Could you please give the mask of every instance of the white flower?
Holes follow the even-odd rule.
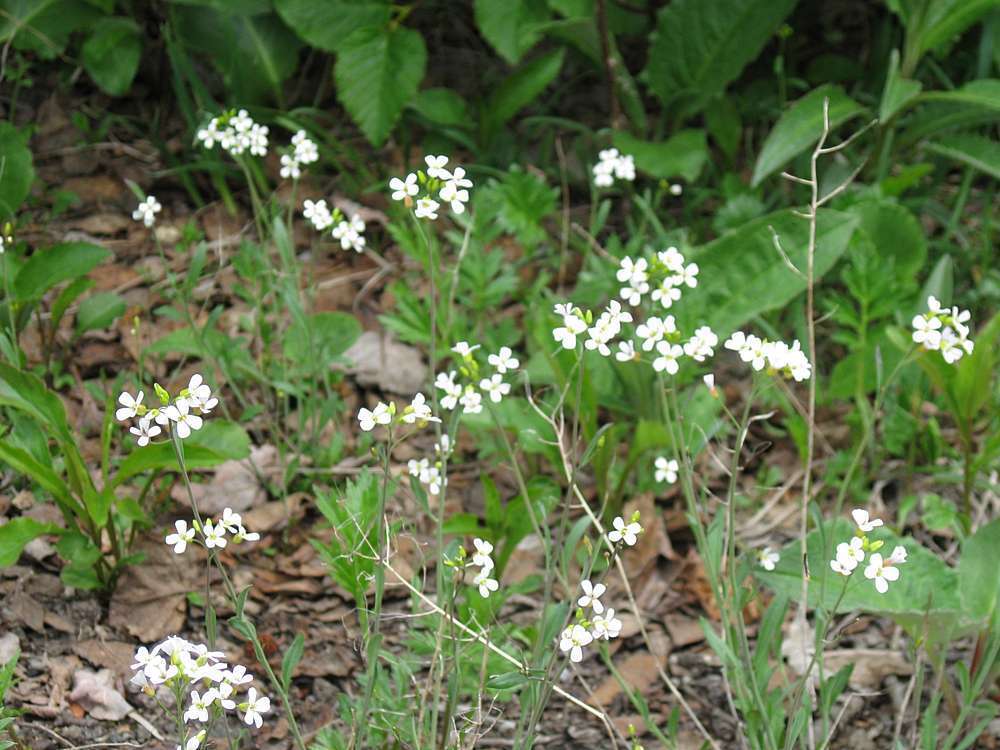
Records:
[[[179,674],[179,670],[177,666],[167,662],[162,656],[156,656],[149,661],[145,666],[143,670],[144,677],[151,683],[155,685],[162,684],[172,679]]]
[[[174,404],[166,407],[164,411],[167,417],[176,423],[176,430],[179,437],[183,439],[187,438],[192,432],[201,428],[203,424],[202,417],[189,413],[190,408],[187,399],[180,398],[175,400]]]
[[[206,730],[202,730],[189,738],[185,743],[184,750],[198,750],[207,733]],[[177,745],[175,750],[181,750],[181,746]]]
[[[151,438],[155,437],[161,433],[161,428],[155,424],[152,424],[148,417],[139,418],[138,427],[133,426],[129,428],[130,433],[137,436],[137,443],[139,447],[144,447],[148,445]]]
[[[682,282],[689,287],[693,288],[697,286],[697,276],[699,272],[698,264],[692,263],[684,267],[684,268],[679,274]]]
[[[864,509],[857,508],[852,511],[851,515],[860,531],[865,532],[870,532],[875,528],[883,525],[883,521],[879,519],[870,518],[868,511]]]
[[[448,434],[442,434],[439,443],[436,443],[434,447],[437,454],[443,457],[449,456],[451,452],[451,440]]]
[[[428,198],[421,198],[416,201],[415,217],[420,218],[427,218],[435,221],[438,217],[437,211],[440,205],[438,202]]]
[[[459,189],[454,182],[449,182],[443,186],[439,192],[439,196],[442,202],[449,204],[453,212],[457,214],[462,214],[465,210],[465,205],[469,200],[469,190]]]
[[[655,347],[657,343],[667,335],[676,331],[676,326],[674,316],[669,315],[662,319],[655,317],[650,317],[636,328],[636,335],[643,340],[642,347],[643,351],[650,351]]]
[[[669,309],[673,303],[681,299],[682,293],[680,289],[675,285],[673,277],[665,277],[658,288],[653,290],[651,297],[654,302],[659,301],[664,308]]]
[[[635,281],[645,281],[647,277],[648,261],[644,258],[640,258],[634,262],[631,257],[627,256],[621,260],[619,268],[616,274],[617,281],[624,283],[631,283]]]
[[[165,541],[166,545],[172,545],[175,553],[181,554],[185,551],[187,544],[193,541],[196,533],[194,528],[188,528],[185,520],[182,519],[175,522],[176,533],[166,536]]]
[[[865,577],[873,581],[877,591],[883,594],[887,592],[889,586],[889,582],[898,580],[900,574],[898,568],[894,567],[888,560],[884,562],[880,553],[873,553],[870,558],[868,567],[864,570]]]
[[[151,659],[155,658],[155,654],[150,653],[148,649],[144,646],[140,646],[136,651],[133,658],[136,661],[129,667],[133,670],[141,670],[149,663]]]
[[[502,375],[495,373],[488,379],[481,379],[479,386],[483,392],[488,394],[492,402],[499,403],[505,395],[509,394],[512,386],[502,380]]]
[[[578,624],[565,628],[561,636],[560,647],[561,652],[569,652],[571,662],[576,663],[582,662],[583,654],[583,647],[588,645],[593,641],[593,637],[585,628]]]
[[[142,221],[146,227],[150,227],[154,224],[156,214],[161,211],[162,207],[154,196],[148,196],[144,201],[140,202],[132,214],[132,218],[137,221]]]
[[[439,495],[442,486],[447,482],[443,478],[439,469],[437,466],[430,466],[421,473],[419,480],[428,486],[428,490],[431,495]]]
[[[460,167],[455,167],[448,180],[448,184],[453,185],[456,189],[461,188],[469,188],[473,187],[472,181],[466,178],[466,172],[464,168]]]
[[[703,382],[713,397],[717,397],[718,394],[717,389],[715,382],[714,374],[710,373],[703,376]]]
[[[227,545],[227,541],[225,537],[225,530],[220,523],[215,525],[209,520],[204,523],[203,530],[203,534],[205,541],[205,547],[210,548],[217,547],[221,549]]]
[[[424,157],[427,167],[426,172],[429,177],[448,180],[451,176],[445,168],[448,162],[448,157],[443,155],[428,155]]]
[[[493,568],[493,563],[491,556],[494,546],[489,541],[478,538],[474,538],[473,543],[476,550],[472,557],[472,561],[474,565],[489,568]]]
[[[684,270],[684,256],[680,253],[676,247],[670,246],[666,250],[658,252],[657,256],[659,261],[669,270],[676,274],[681,274]]]
[[[301,177],[300,163],[291,154],[282,154],[280,158],[280,166],[279,174],[282,179],[287,179],[289,178],[297,180]]]
[[[669,186],[669,191],[672,196],[680,196],[683,191],[683,186],[678,183],[674,183]]]
[[[242,526],[242,518],[240,514],[234,512],[230,507],[226,507],[218,524],[219,527],[223,528],[227,532],[231,534],[236,534]]]
[[[447,373],[438,373],[435,382],[435,387],[445,392],[445,396],[440,401],[440,405],[447,410],[453,410],[456,406],[463,392],[462,385],[455,383],[456,371],[451,371]]]
[[[897,565],[905,563],[907,559],[907,551],[902,545],[896,545],[891,554],[887,560],[887,564],[892,565]]]
[[[566,303],[556,303],[554,306],[554,313],[559,316],[562,317],[575,314],[575,306],[571,301]]]
[[[633,182],[636,176],[634,158],[630,155],[623,155],[614,163],[615,178]]]
[[[255,123],[249,135],[249,149],[252,155],[263,157],[266,156],[268,144],[268,137],[269,127]]]
[[[912,339],[915,343],[923,344],[927,349],[936,349],[940,346],[941,335],[940,331],[942,324],[940,319],[936,316],[928,317],[924,315],[916,315],[912,321],[913,330]]]
[[[615,544],[622,540],[628,546],[632,546],[636,544],[637,536],[643,530],[640,524],[636,522],[631,522],[626,524],[623,518],[619,516],[613,519],[613,524],[614,530],[608,533],[608,540]]]
[[[416,173],[411,173],[406,176],[405,181],[395,177],[391,179],[389,185],[390,189],[394,191],[391,196],[393,200],[400,201],[407,201],[419,193],[418,179]]]
[[[780,559],[780,554],[769,546],[765,547],[757,553],[758,561],[761,567],[768,571],[773,571]]]
[[[584,320],[574,313],[570,313],[563,316],[563,326],[553,329],[553,337],[555,341],[559,343],[566,349],[575,349],[577,342],[577,336],[587,330],[587,325]]]
[[[832,569],[837,573],[846,576],[848,576],[852,574],[854,568],[849,567],[844,565],[839,559],[835,558],[829,562]]]
[[[684,350],[680,345],[674,344],[664,340],[657,343],[656,348],[660,356],[654,359],[653,364],[654,369],[658,372],[665,370],[672,375],[677,373],[679,369],[678,359],[684,354]]]
[[[304,217],[309,220],[317,231],[323,232],[333,224],[333,217],[324,199],[314,202],[306,199],[303,203],[304,208],[303,213]]]
[[[246,667],[242,665],[236,665],[232,670],[226,673],[225,680],[235,686],[246,684],[253,681],[253,676],[247,673]]]
[[[204,413],[210,412],[218,403],[218,399],[213,397],[209,386],[203,382],[203,377],[197,373],[190,378],[185,397],[189,404]]]
[[[206,127],[197,131],[196,140],[202,143],[203,147],[209,149],[213,148],[216,142],[221,140],[222,133],[219,129],[219,125],[218,118],[212,118]]]
[[[616,359],[621,362],[633,361],[639,358],[635,348],[634,343],[630,340],[626,340],[618,343],[619,350],[615,355]]]
[[[192,690],[191,695],[191,703],[184,715],[184,722],[195,720],[199,721],[203,723],[208,721],[208,710],[218,697],[218,691],[212,687],[203,694],[199,694],[198,690]]]
[[[409,406],[404,412],[402,417],[402,421],[408,424],[432,422],[440,422],[440,419],[432,415],[431,409],[422,393],[417,393]]]
[[[498,581],[490,577],[490,573],[492,572],[492,568],[484,568],[473,578],[473,584],[477,586],[481,597],[488,598],[491,592],[496,592],[499,587]]]
[[[497,372],[503,374],[510,370],[514,370],[518,369],[520,363],[518,359],[512,356],[514,352],[508,347],[503,345],[500,349],[498,354],[490,354],[488,357],[488,363],[492,366],[496,368]]]
[[[243,526],[239,526],[237,531],[233,538],[233,542],[238,544],[245,541],[248,542],[259,541],[261,535],[257,532],[248,532]]]
[[[594,183],[596,187],[609,187],[614,184],[613,171],[613,163],[605,162],[600,162],[593,167]]]
[[[133,397],[129,392],[122,392],[118,398],[118,403],[123,406],[116,411],[116,419],[123,421],[137,416],[139,408],[144,397],[143,391],[139,391],[137,397]]]
[[[622,622],[614,616],[616,611],[612,608],[608,608],[604,614],[597,614],[592,619],[592,634],[595,639],[599,639],[610,640],[619,636],[622,628]]]
[[[836,558],[835,562],[838,563],[838,568],[833,568],[839,572],[843,571],[852,572],[860,563],[864,561],[865,555],[862,538],[854,537],[848,542],[843,542],[838,545],[836,551]]]
[[[465,341],[459,341],[453,346],[451,351],[466,359],[470,358],[474,351],[480,348],[480,345],[470,345]]]
[[[632,314],[628,311],[623,309],[620,303],[616,300],[611,300],[608,305],[604,314],[608,316],[612,323],[620,328],[621,324],[626,323],[631,323],[633,320]]]
[[[927,305],[929,312],[936,315],[943,311],[941,304],[937,298],[932,295],[928,297]]]
[[[364,230],[365,226],[358,216],[354,215],[350,222],[346,221],[339,222],[332,232],[333,238],[339,240],[343,250],[352,249],[359,253],[363,252],[366,245],[366,240],[361,234]],[[360,224],[360,230],[357,228]]]
[[[676,483],[679,469],[678,461],[674,459],[668,460],[666,457],[660,456],[655,459],[655,480],[658,482],[666,482],[670,484]]]
[[[266,696],[257,697],[257,692],[254,687],[250,687],[247,696],[247,702],[241,706],[245,712],[244,721],[247,725],[253,725],[260,729],[263,721],[262,714],[270,711],[270,699]]]
[[[684,346],[684,353],[696,361],[703,362],[706,358],[714,355],[714,348],[718,343],[718,337],[709,326],[702,326],[695,331],[695,333]]]
[[[650,286],[645,280],[636,282],[635,280],[629,282],[629,286],[622,287],[619,292],[620,296],[631,306],[637,306],[641,303],[643,295],[649,292]]]
[[[358,417],[361,429],[366,432],[374,429],[376,425],[388,425],[391,421],[391,413],[388,405],[383,402],[379,402],[373,411],[363,407],[359,410]]]
[[[463,408],[463,414],[476,414],[482,412],[482,395],[470,385],[465,388],[463,395],[459,400]]]
[[[606,586],[600,583],[593,585],[589,578],[581,581],[580,586],[584,593],[578,600],[578,606],[585,608],[592,607],[593,611],[598,614],[604,611],[604,605],[598,600],[606,590]]]
[[[235,688],[231,683],[222,681],[217,689],[218,695],[218,701],[224,710],[232,710],[236,708],[236,702],[231,698],[235,693]]]
[[[603,356],[610,356],[611,351],[608,345],[612,340],[620,331],[621,326],[607,313],[603,313],[596,322],[594,326],[588,329],[589,339],[584,343],[587,350],[596,350]]]

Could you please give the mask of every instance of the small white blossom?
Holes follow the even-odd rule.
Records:
[[[137,397],[133,397],[129,392],[122,392],[118,398],[118,403],[122,405],[116,412],[116,419],[122,421],[130,419],[137,416],[142,401],[144,397],[143,391],[139,391]]]
[[[519,360],[513,356],[512,350],[506,346],[500,347],[499,354],[490,354],[488,357],[488,362],[491,366],[495,367],[498,373],[504,374],[509,370],[517,370],[520,364]]]
[[[405,181],[395,177],[391,179],[389,185],[390,189],[394,191],[391,196],[393,200],[400,201],[407,201],[418,194],[419,190],[418,179],[416,173],[411,173],[406,176]]]
[[[446,180],[452,177],[445,168],[448,162],[448,157],[443,155],[426,155],[425,162],[427,167],[426,172],[429,177]]]
[[[657,343],[656,348],[659,356],[654,359],[653,364],[654,369],[658,372],[666,370],[669,374],[674,375],[679,371],[679,365],[678,360],[684,353],[684,349],[679,345],[663,340]]]
[[[492,568],[484,568],[473,578],[473,584],[477,586],[481,597],[488,598],[491,592],[495,592],[499,589],[499,584],[497,580],[490,577],[490,573],[492,572]]]
[[[488,394],[492,402],[497,403],[501,402],[502,398],[510,393],[511,385],[503,381],[502,377],[499,373],[495,373],[490,378],[481,380],[479,386],[484,393]]]
[[[880,519],[871,518],[867,510],[858,508],[851,511],[852,517],[861,532],[869,532],[878,527],[883,526],[883,521]]]
[[[402,421],[408,424],[432,422],[440,422],[440,419],[432,415],[431,408],[426,402],[425,396],[421,393],[417,393],[409,406],[405,411],[402,417]]]
[[[579,663],[583,657],[583,647],[588,645],[594,640],[592,635],[585,628],[578,624],[569,627],[564,630],[561,636],[560,643],[560,650],[565,653],[568,652],[570,661],[574,663]]]
[[[333,223],[333,217],[329,209],[325,200],[321,200],[314,202],[306,199],[303,203],[304,208],[303,213],[304,217],[311,222],[316,230],[322,232],[329,228]]]
[[[478,345],[471,345],[465,341],[459,341],[452,347],[452,351],[460,356],[464,359],[469,359],[474,351],[481,347]]]
[[[455,382],[456,372],[451,371],[447,373],[438,373],[435,382],[435,387],[445,392],[445,396],[440,401],[441,407],[447,410],[453,410],[456,406],[463,393],[462,386]]]
[[[757,553],[758,561],[761,567],[768,571],[773,571],[780,559],[780,554],[769,546],[764,548]]]
[[[600,639],[609,640],[619,637],[622,629],[622,624],[621,620],[615,617],[615,610],[609,607],[604,614],[596,614],[592,619],[592,634],[595,640]]]
[[[553,329],[553,337],[556,342],[561,344],[566,349],[575,349],[577,344],[577,336],[588,330],[586,322],[574,312],[563,315],[563,326]]]
[[[133,220],[140,221],[147,227],[152,227],[155,221],[156,214],[160,212],[162,207],[155,197],[150,195],[144,201],[140,202],[132,214]]]
[[[194,528],[188,528],[185,520],[182,519],[175,522],[175,526],[176,532],[165,537],[166,544],[173,546],[175,554],[181,554],[186,550],[186,546],[193,541],[196,533]]]
[[[636,328],[636,335],[643,340],[642,349],[647,352],[653,350],[657,343],[663,339],[669,334],[676,332],[676,326],[674,316],[669,315],[662,319],[655,317],[650,317]]]
[[[241,705],[245,713],[244,717],[244,721],[248,726],[253,725],[259,728],[262,726],[263,719],[262,714],[270,711],[270,699],[266,696],[262,696],[258,698],[256,689],[250,686],[247,696],[247,702]]]
[[[426,218],[435,221],[438,217],[437,211],[441,205],[438,202],[428,198],[421,198],[416,201],[415,217],[420,218]]]
[[[639,356],[635,348],[634,343],[630,340],[626,340],[618,343],[619,351],[615,354],[615,358],[620,362],[625,362],[637,360]]]
[[[227,540],[225,537],[225,529],[219,524],[215,525],[210,521],[206,521],[203,527],[203,534],[205,542],[205,546],[210,549],[213,548],[225,548],[227,544]]]
[[[619,516],[613,519],[613,524],[614,530],[608,533],[608,538],[614,545],[623,540],[627,546],[635,546],[638,534],[643,530],[641,526],[638,522],[631,522],[626,524],[623,518]]]
[[[669,484],[675,483],[678,477],[679,465],[676,459],[668,460],[665,456],[660,456],[655,459],[655,480],[658,482],[665,482]]]
[[[139,447],[144,447],[148,445],[151,439],[161,433],[161,428],[157,425],[152,423],[148,417],[139,418],[138,426],[133,426],[129,428],[130,433],[137,437],[137,443]]]
[[[212,688],[201,694],[196,690],[191,691],[191,703],[184,715],[184,722],[193,721],[198,721],[204,723],[208,721],[209,713],[209,709],[218,696],[218,691]]]
[[[464,414],[477,414],[482,412],[482,395],[469,384],[465,389],[459,401],[462,405]]]
[[[870,558],[868,567],[864,570],[865,577],[873,581],[876,589],[880,593],[885,594],[889,587],[889,583],[898,580],[900,574],[898,568],[894,567],[889,561],[884,561],[880,553],[873,553]]]
[[[379,402],[373,411],[363,407],[359,410],[358,417],[361,429],[366,432],[374,429],[376,425],[387,425],[391,422],[392,416],[388,405],[383,402]]]
[[[591,607],[595,613],[600,613],[604,611],[604,607],[599,598],[606,592],[606,586],[601,583],[594,585],[589,579],[581,580],[580,586],[584,594],[578,600],[577,605],[584,608]]]
[[[202,417],[190,413],[190,406],[186,399],[180,398],[175,400],[174,404],[167,406],[164,410],[165,415],[172,421],[176,423],[177,436],[185,440],[192,432],[202,428],[203,422]]]

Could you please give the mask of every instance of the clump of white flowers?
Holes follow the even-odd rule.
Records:
[[[165,543],[173,548],[175,554],[183,554],[190,543],[200,544],[207,549],[218,548],[225,548],[230,540],[226,538],[226,534],[231,535],[231,541],[236,544],[247,541],[251,542],[260,540],[260,533],[247,531],[243,525],[241,515],[226,507],[217,523],[208,518],[202,525],[197,519],[192,520],[190,528],[186,520],[180,519],[175,522],[175,532],[165,537]]]
[[[440,402],[441,407],[449,411],[461,406],[463,414],[477,414],[482,412],[484,396],[496,405],[511,392],[511,384],[505,381],[504,376],[520,368],[520,361],[509,347],[502,346],[497,353],[488,355],[487,360],[488,366],[493,368],[494,372],[490,374],[477,360],[474,353],[482,347],[461,340],[451,350],[460,360],[457,370],[437,373],[434,386],[443,393]]]
[[[907,554],[905,547],[898,544],[887,558],[878,551],[885,545],[882,541],[871,541],[866,534],[883,525],[883,520],[872,518],[865,509],[854,509],[851,514],[858,529],[850,540],[837,545],[835,558],[829,562],[833,571],[845,576],[850,576],[865,560],[868,554],[868,564],[864,570],[864,576],[873,582],[877,591],[884,594],[888,591],[889,583],[898,580],[900,574],[898,566],[906,562]]]
[[[181,440],[189,437],[192,432],[200,429],[203,425],[203,416],[209,414],[219,402],[200,374],[194,374],[187,385],[175,398],[158,384],[154,383],[154,389],[160,401],[160,406],[148,407],[143,403],[144,392],[140,390],[136,397],[124,390],[118,397],[119,407],[116,412],[116,418],[120,421],[136,420],[129,432],[136,436],[138,445],[143,448],[150,443],[151,439],[161,434],[164,428],[173,429]]]
[[[406,207],[413,208],[416,217],[437,220],[440,207],[445,204],[456,214],[463,214],[470,199],[469,189],[474,185],[467,177],[465,169],[458,165],[448,170],[448,157],[443,155],[427,155],[425,159],[426,169],[407,174],[405,178],[394,177],[390,179],[389,186],[393,200],[402,201]]]
[[[407,464],[409,474],[417,479],[427,490],[432,496],[440,494],[442,487],[448,483],[443,474],[443,462],[450,454],[450,439],[447,434],[443,434],[439,443],[435,444],[435,458],[433,462],[429,458],[410,459]]]
[[[927,303],[928,311],[913,318],[912,323],[913,331],[912,340],[926,350],[932,351],[939,350],[947,363],[954,364],[966,354],[972,354],[975,343],[968,338],[970,330],[968,325],[971,315],[968,310],[961,310],[956,306],[944,309],[934,296],[929,296]]]
[[[592,583],[589,579],[581,580],[580,586],[583,593],[577,600],[576,622],[563,630],[560,637],[559,646],[561,651],[568,654],[571,662],[578,663],[584,658],[584,647],[595,641],[618,638],[622,629],[622,622],[616,617],[614,608],[605,608],[600,598],[606,591],[606,586],[602,583]]]
[[[615,147],[599,151],[598,161],[592,168],[595,187],[611,187],[616,179],[630,182],[635,180],[636,174],[634,159],[631,155],[621,154]]]
[[[302,166],[317,162],[319,157],[317,144],[308,138],[306,131],[300,129],[292,137],[289,152],[282,154],[280,160],[280,175],[284,180],[289,178],[296,180],[300,178]]]
[[[352,249],[359,253],[363,252],[366,246],[366,241],[364,234],[366,227],[365,223],[358,214],[354,214],[348,219],[337,206],[331,211],[325,200],[312,201],[307,199],[303,203],[303,216],[311,222],[316,231],[323,232],[333,226],[332,237],[340,243],[342,250]]]
[[[811,375],[811,364],[797,339],[790,346],[780,341],[770,341],[751,334],[747,335],[737,330],[724,344],[725,348],[736,352],[742,361],[750,364],[756,372],[767,368],[768,372],[780,374],[797,382],[808,380]]]
[[[262,727],[264,714],[270,711],[270,698],[259,694],[252,685],[243,696],[239,695],[243,686],[254,681],[244,665],[227,666],[222,652],[210,650],[205,644],[195,644],[177,636],[171,636],[149,649],[141,647],[135,652],[131,682],[152,697],[161,686],[169,690],[176,700],[176,709],[179,715],[182,710],[186,736],[180,739],[186,750],[195,750],[202,742],[214,723],[228,711],[242,712],[242,720],[249,726]],[[187,724],[206,725],[187,734]]]
[[[471,556],[470,561],[465,567],[479,567],[473,578],[472,584],[476,586],[481,597],[488,598],[490,594],[499,590],[499,582],[492,577],[495,565],[492,558],[493,546],[489,541],[478,538],[474,538],[473,542],[475,551]],[[466,554],[463,547],[461,553],[463,560]]]
[[[358,415],[359,425],[363,431],[372,431],[377,426],[387,426],[393,423],[394,419],[397,423],[423,427],[432,422],[441,422],[440,418],[433,415],[430,406],[422,393],[417,393],[409,404],[397,416],[397,410],[395,402],[379,402],[374,409],[360,408]]]
[[[132,214],[133,220],[142,222],[147,228],[153,226],[156,216],[161,210],[162,206],[154,196],[150,195],[140,202]]]
[[[251,155],[263,157],[267,154],[269,128],[254,121],[244,108],[237,111],[231,110],[212,118],[206,126],[197,132],[197,140],[204,148],[212,150],[217,143],[224,151],[235,157],[249,151]]]

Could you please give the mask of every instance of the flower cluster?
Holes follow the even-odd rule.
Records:
[[[499,590],[499,582],[492,577],[494,569],[494,562],[491,557],[494,547],[490,542],[476,537],[473,541],[475,550],[467,566],[480,568],[473,578],[473,585],[477,587],[481,597],[488,598],[491,593]]]
[[[616,148],[609,148],[599,152],[597,164],[593,166],[594,184],[598,187],[611,187],[616,179],[630,182],[635,180],[636,174],[634,159],[631,155],[620,154]]]
[[[441,422],[438,417],[433,416],[430,406],[422,393],[417,393],[411,402],[398,417],[395,402],[379,402],[374,409],[360,408],[358,415],[360,426],[363,431],[371,431],[378,425],[387,426],[392,424],[394,418],[400,423],[423,427],[430,422]]]
[[[871,518],[865,509],[853,509],[852,516],[858,528],[851,540],[837,544],[835,557],[830,563],[831,568],[841,575],[850,576],[865,559],[868,554],[868,564],[864,570],[864,576],[873,582],[878,593],[886,593],[890,582],[898,580],[900,574],[897,566],[907,561],[907,552],[903,546],[897,545],[889,556],[884,558],[879,551],[885,543],[881,541],[870,541],[866,534],[874,529],[883,525],[883,520]]]
[[[206,549],[225,548],[228,542],[226,534],[232,535],[232,542],[238,544],[247,541],[259,541],[260,533],[247,531],[242,524],[242,517],[227,506],[218,522],[213,522],[210,518],[202,525],[194,519],[190,528],[185,520],[181,519],[175,522],[175,533],[165,536],[165,543],[173,548],[175,554],[184,554],[188,544],[195,543],[203,545]],[[198,532],[202,537],[196,540]]]
[[[442,204],[447,204],[455,214],[463,214],[470,199],[469,189],[474,185],[467,177],[465,169],[459,166],[447,170],[448,157],[443,155],[429,155],[425,158],[426,170],[410,173],[404,178],[393,177],[389,183],[393,200],[402,201],[408,208],[415,207],[415,217],[433,220],[438,219],[438,211]]]
[[[318,161],[318,147],[307,135],[304,130],[299,130],[292,136],[290,152],[283,154],[280,159],[280,176],[284,179],[290,178],[296,180],[301,177],[301,167]]]
[[[569,654],[570,661],[577,663],[583,659],[583,648],[596,640],[609,640],[619,637],[623,623],[616,617],[614,608],[605,608],[599,598],[606,592],[606,586],[600,583],[594,584],[589,580],[582,580],[581,587],[583,594],[577,601],[579,609],[577,613],[577,622],[564,630],[561,635],[559,645],[562,652]]]
[[[132,214],[133,220],[142,222],[147,228],[152,227],[155,221],[156,214],[161,211],[162,206],[154,196],[150,195],[145,200],[140,202]]]
[[[442,434],[440,443],[435,444],[436,457],[433,464],[429,458],[413,459],[409,460],[407,464],[409,474],[417,479],[421,484],[426,486],[428,492],[432,495],[440,494],[442,487],[446,485],[447,481],[442,472],[443,462],[450,453],[450,437],[446,434]]]
[[[255,156],[265,156],[268,148],[268,127],[255,122],[244,108],[237,112],[229,111],[211,119],[206,127],[198,131],[196,138],[206,149],[213,149],[217,142],[220,147],[234,157],[248,151]]]
[[[790,346],[780,341],[770,341],[751,334],[747,335],[737,330],[724,344],[724,348],[737,352],[742,361],[750,364],[755,371],[760,371],[766,368],[771,373],[779,373],[798,382],[808,380],[811,375],[811,364],[797,339]]]
[[[622,259],[616,275],[617,280],[624,285],[619,291],[620,297],[634,307],[640,304],[644,296],[652,290],[651,299],[655,302],[659,302],[664,309],[670,309],[673,304],[681,299],[683,287],[695,288],[698,282],[699,266],[695,263],[687,263],[683,254],[672,246],[656,253],[652,260],[642,257],[634,261],[629,255]]]
[[[160,386],[154,383],[154,389],[161,402],[160,406],[150,408],[143,404],[144,392],[140,390],[135,398],[127,391],[121,393],[118,398],[119,407],[115,416],[120,421],[137,420],[136,424],[130,427],[130,432],[136,436],[138,445],[144,447],[149,444],[151,439],[161,434],[162,428],[170,426],[180,438],[184,439],[203,426],[202,416],[211,412],[218,402],[200,374],[194,374],[190,379],[188,386],[180,391],[177,397],[172,399],[169,393]]]
[[[487,377],[473,353],[480,349],[480,345],[471,345],[461,340],[450,350],[461,359],[458,371],[438,372],[434,386],[445,393],[440,401],[442,408],[450,411],[461,405],[463,414],[477,414],[483,411],[483,396],[487,396],[492,403],[499,404],[511,390],[511,385],[504,380],[504,375],[519,369],[520,361],[509,347],[501,347],[498,353],[488,355],[487,362],[495,371]],[[463,385],[462,378],[466,380]],[[478,391],[476,385],[478,379]]]
[[[256,688],[251,686],[242,698],[238,695],[242,686],[252,682],[254,678],[243,665],[228,666],[223,660],[225,654],[211,650],[203,644],[195,644],[177,636],[171,636],[150,649],[139,647],[134,656],[132,683],[152,696],[161,685],[171,690],[178,700],[179,711],[182,699],[186,699],[186,709],[182,717],[185,724],[193,722],[204,724],[221,717],[226,710],[237,710],[243,713],[243,721],[249,726],[262,727],[264,714],[270,710],[270,698],[258,694]],[[186,739],[185,750],[197,749],[207,732],[207,727]]]
[[[305,199],[303,213],[304,217],[309,220],[317,231],[322,232],[333,226],[332,235],[334,239],[339,241],[342,249],[352,249],[359,253],[363,252],[366,246],[366,240],[364,236],[366,225],[358,214],[353,214],[349,220],[336,206],[331,212],[325,200],[313,201]]]
[[[914,317],[912,321],[913,332],[912,340],[926,350],[935,350],[940,351],[945,361],[951,364],[956,362],[966,354],[973,354],[974,342],[969,339],[970,328],[966,325],[971,317],[969,310],[960,310],[956,305],[949,309],[942,307],[940,303],[933,295],[927,300],[928,312]]]
[[[7,245],[13,245],[14,241],[12,226],[10,222],[7,222],[4,226],[3,231],[0,235],[0,256],[5,253]]]

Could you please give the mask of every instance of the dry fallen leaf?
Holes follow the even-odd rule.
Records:
[[[83,707],[90,715],[97,719],[115,721],[121,720],[131,712],[132,708],[121,693],[115,688],[113,673],[105,668],[97,672],[86,669],[80,669],[73,676],[74,687],[68,698]]]
[[[427,367],[419,350],[397,341],[386,332],[368,331],[361,334],[357,341],[345,352],[344,357],[353,365],[347,369],[363,387],[374,386],[385,391],[407,396],[411,396],[426,387],[427,377]]]
[[[20,642],[18,636],[12,631],[0,636],[0,665],[6,665],[20,650]]]
[[[252,448],[249,459],[226,461],[216,468],[209,483],[192,484],[192,493],[202,515],[214,516],[222,513],[227,506],[238,514],[260,505],[266,500],[267,494],[257,473],[266,476],[275,472],[278,462],[278,453],[274,446],[267,445]],[[189,504],[186,491],[179,483],[173,493],[174,499],[185,505]],[[252,530],[259,531],[263,530],[258,527]]]

